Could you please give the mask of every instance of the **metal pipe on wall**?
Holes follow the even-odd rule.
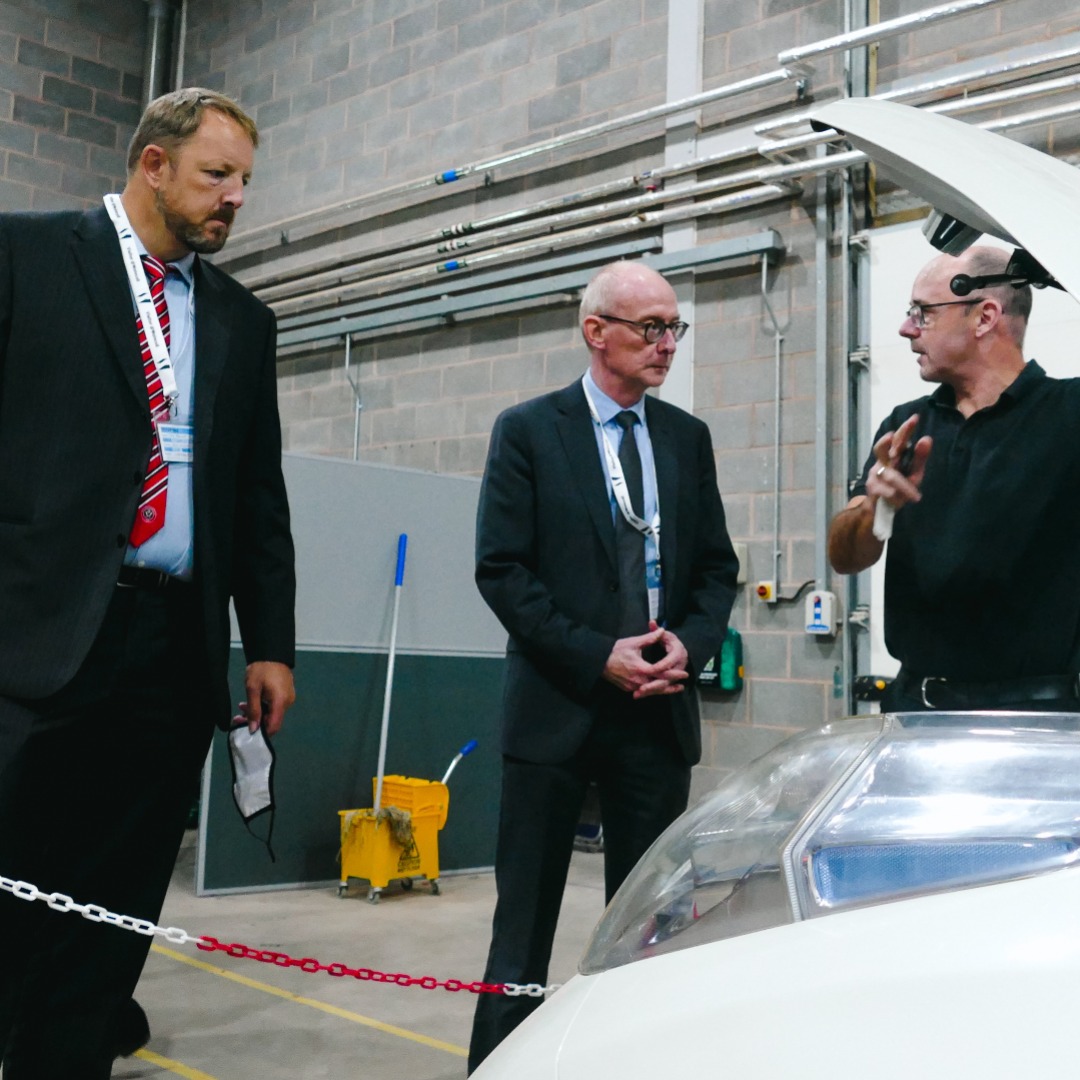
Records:
[[[302,213],[251,230],[236,237],[229,248],[244,255],[296,239],[292,232],[307,237],[348,223],[338,220],[329,223],[328,219],[395,197],[426,191],[432,194],[449,184],[473,175],[522,161],[544,152],[565,148],[587,140],[667,117],[722,100],[799,78],[803,73],[795,68],[783,68],[723,86],[680,101],[669,102],[571,132],[495,157],[449,169],[435,175],[362,194],[329,207]]]
[[[959,89],[966,91],[984,82],[1008,81],[1019,76],[1039,74],[1080,63],[1080,44],[1026,57],[999,62],[971,72],[963,72],[911,86],[897,88],[872,95],[879,100],[903,100],[925,98],[948,90]]]
[[[268,300],[294,295],[298,291],[314,291],[325,285],[343,285],[370,275],[375,259],[437,243],[436,254],[493,246],[504,234],[491,231],[500,225],[532,220],[551,210],[633,190],[646,182],[658,185],[673,177],[757,155],[773,160],[790,160],[793,151],[803,150],[836,137],[828,133],[813,133],[738,147],[690,161],[660,167],[593,186],[569,196],[561,196],[473,222],[467,222],[365,250],[363,259],[335,257],[289,271],[269,274],[261,278],[244,278],[247,285]],[[952,114],[981,109],[1080,87],[1080,74],[1052,79],[1020,87],[936,103],[924,107],[932,111]],[[932,83],[920,84],[897,93],[873,96],[882,99],[924,95],[929,87],[941,87],[951,80],[938,80]],[[1080,58],[1080,47],[1037,56],[1025,63],[1044,63],[1048,56],[1058,58],[1073,52]],[[414,265],[429,260],[432,253],[416,252],[398,265]],[[519,236],[544,231],[542,227],[520,230]],[[777,126],[761,125],[757,130],[767,134]],[[1016,71],[1017,65],[985,69]]]
[[[175,14],[175,0],[147,0],[147,36],[144,60],[143,83],[143,105],[147,104],[170,89],[172,58],[173,25]]]
[[[867,291],[858,273],[852,244],[853,218],[855,210],[853,170],[849,167],[840,174],[841,194],[840,209],[841,303],[840,333],[843,346],[842,368],[839,377],[840,399],[839,405],[841,474],[844,484],[837,509],[842,508],[849,499],[846,484],[850,458],[852,393],[849,357],[861,341],[862,325],[858,318]],[[852,688],[857,658],[857,627],[846,618],[858,596],[858,581],[845,576],[842,589],[833,589],[841,597],[840,692],[844,697],[846,713],[856,712]],[[872,89],[870,57],[868,47],[845,50],[843,55],[844,97],[868,97]],[[869,0],[845,0],[845,32],[864,27],[877,20],[876,4],[871,12]],[[816,540],[824,549],[824,561],[827,561],[827,532]],[[828,397],[828,387],[819,387],[818,392]],[[827,521],[832,519],[827,507],[825,515]],[[852,305],[852,292],[859,306]]]
[[[469,263],[463,260],[417,268],[360,283],[335,291],[337,303],[356,298],[392,292],[417,282],[434,280],[463,270],[527,259],[542,253],[600,241],[612,237],[681,220],[740,209],[793,195],[798,185],[774,183],[720,196],[710,200],[647,213],[636,214],[629,218],[573,230],[555,237],[480,254]],[[317,305],[312,297],[302,297],[272,306],[279,316],[326,306],[324,295]],[[337,312],[331,308],[309,321],[337,318]]]
[[[672,201],[696,198],[729,188],[782,181],[803,175],[808,171],[806,161],[791,164],[763,166],[696,183],[677,189],[663,189],[609,203],[598,204],[524,222],[477,236],[471,246],[474,251],[538,234],[553,233],[580,224],[624,214],[638,214],[654,206]],[[332,296],[339,287],[376,276],[382,271],[392,271],[430,261],[434,253],[422,250],[406,255],[393,255],[383,259],[368,258],[347,268],[255,292],[266,302],[301,296]],[[330,282],[332,288],[318,293],[317,285]],[[822,141],[836,140],[835,132],[821,136]],[[297,285],[313,287],[312,292],[298,291]]]
[[[301,235],[308,236],[353,223],[340,217],[377,201],[427,191],[430,197],[434,189],[473,174],[523,160],[533,155],[636,125],[658,117],[668,116],[725,98],[806,75],[793,65],[686,99],[645,110],[537,143],[508,154],[448,170],[438,174],[360,195],[329,207],[292,216],[238,235],[229,247],[232,261],[297,238]],[[962,0],[930,9],[823,40],[801,48],[782,53],[780,57],[818,55],[881,39],[999,3],[1004,0]]]
[[[174,80],[174,89],[183,88],[185,71],[188,6],[188,0],[181,0],[179,16],[179,27],[177,32],[175,73]]]
[[[768,297],[767,288],[768,256],[762,259],[760,288],[763,303],[772,323],[774,338],[774,404],[773,516],[772,579],[778,596],[780,591],[780,565],[782,553],[780,544],[781,447],[782,395],[782,344],[784,339],[780,326]]]
[[[856,46],[878,42],[913,30],[922,29],[943,20],[963,15],[1004,2],[1004,0],[957,0],[957,1],[878,23],[800,47],[778,53],[778,62],[783,65],[801,63],[814,57],[849,49]]]
[[[926,111],[941,113],[947,115],[998,106],[1075,88],[1080,82],[1080,76],[1073,75],[1049,79],[1003,90],[971,95],[966,92],[963,96],[920,106]],[[810,123],[810,113],[804,112],[779,121],[759,125],[755,130],[759,134],[774,138],[773,132]],[[797,148],[812,136],[802,134],[775,141],[775,149],[770,149],[767,143],[763,152],[769,157],[789,148]],[[909,97],[925,96],[919,86],[904,91],[870,96],[875,100],[889,100],[900,102]]]
[[[458,273],[469,268],[527,258],[541,252],[589,242],[671,220],[672,210],[634,214],[629,221],[609,222],[605,225],[572,230],[554,238],[480,254],[472,259],[457,259],[391,274],[314,294],[289,298],[274,305],[280,316],[310,311],[312,322],[335,317],[333,306],[352,299],[395,291],[417,281]],[[859,151],[845,151],[783,166],[767,166],[745,172],[772,179],[770,184],[696,204],[687,211],[695,216],[717,213],[792,194],[794,178],[860,164],[867,158]],[[1080,101],[1015,116],[991,120],[974,125],[989,130],[1004,130],[1061,119],[1080,112]],[[321,308],[330,309],[321,314],[313,314]]]

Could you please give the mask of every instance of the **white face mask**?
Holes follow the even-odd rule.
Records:
[[[270,810],[270,825],[265,842],[272,861],[276,861],[270,845],[273,823],[274,802],[272,781],[275,755],[260,726],[253,734],[244,723],[231,729],[228,737],[230,756],[234,780],[233,791],[235,803],[250,833],[252,819]]]

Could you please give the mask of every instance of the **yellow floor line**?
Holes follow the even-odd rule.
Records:
[[[185,1065],[144,1048],[136,1052],[135,1056],[150,1063],[189,1080],[216,1080],[213,1076],[205,1072]]]
[[[211,973],[248,987],[262,991],[389,1034],[461,1057],[468,1057],[467,1049],[458,1045],[431,1038],[324,1002],[302,996],[201,961],[160,945],[151,945],[153,952]]]

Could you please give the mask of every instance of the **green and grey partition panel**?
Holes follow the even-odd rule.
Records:
[[[438,838],[441,873],[493,865],[500,763],[495,716],[500,692],[505,634],[481,600],[473,582],[473,544],[479,480],[289,453],[284,460],[297,553],[297,702],[275,740],[273,862],[264,843],[269,823],[267,814],[253,820],[249,833],[234,804],[227,739],[216,737],[204,771],[200,803],[197,884],[200,894],[299,886],[339,880],[339,810],[370,807],[385,703],[399,535],[408,535],[389,707],[386,773],[440,780],[459,748],[474,738],[479,748],[460,763],[450,779],[450,815]],[[235,636],[230,677],[234,699],[243,698],[244,659]]]

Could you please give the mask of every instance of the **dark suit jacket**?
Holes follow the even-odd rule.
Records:
[[[603,669],[616,639],[620,611],[615,532],[604,473],[583,388],[579,383],[509,409],[497,419],[492,435],[478,513],[476,579],[481,593],[509,633],[503,707],[502,752],[543,764],[565,760],[577,750],[588,732]],[[698,671],[720,648],[734,599],[737,562],[726,528],[707,425],[675,406],[647,396],[646,418],[655,458],[661,518],[661,554],[667,625],[687,647],[693,671]],[[696,691],[691,684],[684,693],[668,698],[679,743],[689,764],[700,759],[701,745]]]
[[[115,587],[150,450],[151,422],[133,309],[116,234],[103,207],[87,212],[0,215],[0,696],[41,698],[67,684],[88,652]],[[230,634],[228,600],[233,596],[247,659],[294,662],[294,570],[287,501],[280,465],[281,441],[276,399],[275,322],[270,310],[220,270],[198,259],[195,274],[195,446],[193,483],[196,581],[203,607],[206,671],[164,673],[162,677],[202,681],[218,722],[228,723],[229,701],[226,674]]]

